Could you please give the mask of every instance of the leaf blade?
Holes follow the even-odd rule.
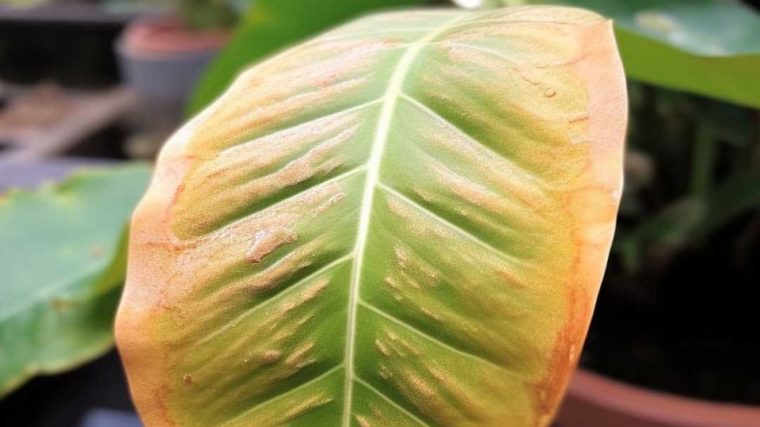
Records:
[[[118,317],[117,336],[135,400],[146,424],[229,425],[330,425],[381,424],[393,419],[403,425],[546,425],[550,421],[577,357],[602,273],[618,203],[625,109],[624,81],[608,23],[595,15],[571,9],[521,8],[492,12],[431,11],[376,15],[354,22],[281,54],[244,73],[220,100],[166,144],[154,183],[135,214],[128,284]]]

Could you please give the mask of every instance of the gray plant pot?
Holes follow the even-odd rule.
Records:
[[[205,69],[217,54],[221,46],[200,48],[178,46],[175,51],[161,52],[142,51],[126,43],[128,28],[118,39],[115,46],[122,75],[125,82],[135,93],[138,99],[138,118],[143,126],[149,129],[158,130],[174,128],[182,119],[184,107],[195,85]],[[143,20],[134,25],[150,25],[150,20]]]

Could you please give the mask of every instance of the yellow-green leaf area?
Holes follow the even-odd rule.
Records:
[[[570,8],[522,7],[480,12],[437,10],[378,14],[355,21],[284,52],[244,72],[221,98],[182,129],[164,148],[154,183],[135,214],[127,290],[120,311],[117,333],[137,407],[147,425],[444,426],[546,426],[550,422],[580,350],[603,271],[619,201],[622,148],[626,106],[624,80],[609,21],[589,12]]]

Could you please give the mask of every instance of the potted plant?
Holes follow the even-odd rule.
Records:
[[[235,23],[237,15],[233,2],[223,0],[207,1],[203,0],[174,0],[167,4],[168,10],[143,15],[128,24],[116,44],[116,50],[120,60],[123,75],[127,83],[136,93],[140,104],[139,113],[149,128],[171,130],[181,119],[183,108],[189,93],[202,72],[228,39],[230,27]]]

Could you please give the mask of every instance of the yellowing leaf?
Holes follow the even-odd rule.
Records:
[[[607,257],[620,195],[622,146],[626,113],[624,78],[609,22],[592,13],[570,8],[530,7],[478,12],[440,10],[382,14],[358,20],[287,51],[245,72],[224,95],[165,145],[152,186],[134,215],[126,289],[117,320],[117,340],[126,366],[135,402],[146,425],[217,426],[548,426],[579,355]]]

